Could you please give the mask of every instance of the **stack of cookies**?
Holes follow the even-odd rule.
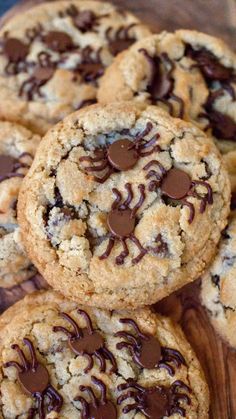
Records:
[[[218,332],[235,347],[236,268],[236,219],[233,210],[229,219],[231,191],[236,192],[236,56],[221,40],[194,31],[182,30],[172,33],[151,34],[149,29],[128,12],[116,10],[113,5],[92,0],[58,0],[38,5],[12,18],[0,31],[0,286],[8,289],[29,280],[38,288],[49,287],[27,296],[4,312],[0,318],[0,419],[112,419],[173,418],[206,419],[209,412],[209,392],[200,364],[180,328],[148,307],[202,276],[202,299]],[[236,199],[233,192],[231,209],[236,208]]]

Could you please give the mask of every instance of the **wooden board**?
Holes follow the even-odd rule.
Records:
[[[164,314],[167,314],[180,323],[188,339],[197,353],[205,372],[211,392],[211,404],[210,419],[236,419],[236,352],[226,346],[216,335],[208,320],[206,312],[201,306],[199,300],[199,281],[188,286],[159,303],[154,307]],[[173,30],[181,27],[205,31],[211,34],[220,36],[236,49],[236,0],[113,0],[112,2],[121,7],[129,9],[151,26],[154,31],[166,29]],[[42,284],[37,278],[33,281],[28,281],[19,287],[15,287],[11,290],[0,290],[0,311],[4,310],[28,292],[38,289]],[[1,24],[16,12],[36,3],[36,0],[24,0],[3,18]]]

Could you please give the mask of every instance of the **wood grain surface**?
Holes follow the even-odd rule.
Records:
[[[189,285],[156,305],[155,309],[164,314],[168,314],[176,321],[180,323],[187,337],[197,354],[205,372],[211,393],[211,402],[210,419],[236,419],[236,352],[225,345],[215,333],[209,322],[207,314],[200,304],[199,297],[199,280],[193,284]],[[187,28],[200,30],[223,38],[230,46],[236,50],[236,0],[113,0],[112,2],[120,7],[131,10],[144,21],[151,26],[152,30],[157,32],[164,29],[171,30],[178,28]],[[29,281],[19,287],[15,287],[11,290],[0,289],[0,312],[4,310],[25,294],[41,287],[43,282],[36,279]],[[0,20],[1,25],[14,14],[41,1],[31,0],[23,0],[14,9],[10,11]]]

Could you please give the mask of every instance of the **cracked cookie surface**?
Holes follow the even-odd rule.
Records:
[[[0,116],[15,122],[20,122],[36,132],[41,134],[68,114],[86,105],[96,102],[96,96],[99,79],[116,54],[125,49],[134,42],[150,34],[148,28],[141,24],[137,18],[128,12],[118,11],[113,5],[90,0],[82,1],[78,0],[66,1],[61,0],[35,6],[11,19],[0,31]]]
[[[10,287],[23,281],[33,276],[36,270],[26,255],[22,243],[21,236],[16,217],[17,215],[17,203],[19,191],[23,178],[27,172],[32,162],[36,150],[41,138],[22,126],[4,121],[0,121],[0,287]]]
[[[96,105],[73,114],[49,131],[40,144],[36,157],[21,190],[18,208],[19,221],[21,225],[24,243],[31,258],[44,278],[56,289],[76,301],[107,308],[136,307],[156,302],[187,283],[197,278],[215,253],[221,230],[225,227],[229,208],[230,193],[229,180],[219,153],[212,140],[208,138],[197,128],[183,121],[172,118],[165,112],[152,106],[127,103],[102,106]]]
[[[214,138],[219,149],[224,153],[235,150],[236,138],[236,57],[232,50],[221,40],[199,32],[186,30],[179,30],[174,33],[163,32],[158,35],[154,35],[138,42],[127,51],[118,56],[102,78],[101,86],[98,96],[99,101],[106,103],[119,100],[133,100],[143,101],[161,106],[174,116],[180,117],[188,121],[192,121]]]
[[[48,418],[73,419],[89,417],[101,413],[104,418],[139,419],[147,417],[158,419],[165,417],[177,418],[202,419],[208,418],[209,400],[208,388],[201,367],[180,328],[168,319],[153,313],[148,309],[141,309],[137,311],[107,311],[80,306],[52,291],[47,291],[28,296],[5,312],[0,319],[1,336],[0,341],[1,362],[0,385],[1,391],[0,416],[5,419],[25,419],[29,417],[39,418],[39,408],[36,397],[26,392],[34,386],[39,392],[46,385],[54,391],[49,398],[43,398],[41,413]],[[79,352],[83,347],[92,354],[100,336],[99,354],[104,347],[110,355],[116,368],[111,371],[113,364],[109,359],[105,358],[105,370],[101,371],[102,364],[97,356],[93,354],[91,368],[85,372],[88,367],[88,356]],[[136,362],[129,347],[122,347],[121,342],[129,335],[145,349],[142,353],[142,367]],[[75,327],[81,336],[73,339],[69,336],[75,335]],[[22,352],[25,355],[27,370],[23,366]],[[147,358],[152,360],[153,365],[147,365]],[[151,351],[155,345],[155,361]],[[92,405],[93,392],[97,403]],[[32,369],[32,362],[35,362],[35,374]],[[91,334],[87,334],[90,326],[93,330]],[[130,404],[134,404],[133,409],[127,409]],[[139,396],[139,407],[135,405]],[[131,397],[124,397],[128,391]],[[45,378],[42,385],[42,374]],[[74,350],[76,345],[77,354]]]
[[[235,282],[236,272],[236,216],[235,211],[232,211],[228,226],[224,231],[219,246],[218,252],[212,264],[202,279],[201,299],[208,312],[210,320],[217,331],[221,336],[225,340],[233,347],[236,348],[235,325],[236,327],[236,286]]]

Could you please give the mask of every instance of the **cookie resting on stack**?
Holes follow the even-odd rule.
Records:
[[[172,418],[205,419],[209,418],[209,390],[200,364],[178,325],[147,307],[202,276],[201,298],[217,331],[231,346],[236,347],[234,335],[236,298],[233,291],[236,223],[234,212],[229,217],[230,207],[236,207],[236,56],[221,40],[202,33],[186,30],[154,34],[132,14],[116,9],[113,5],[92,0],[57,0],[39,4],[12,17],[0,30],[0,292],[37,276],[44,278],[52,289],[28,295],[3,313],[0,318],[0,419],[157,419]]]

